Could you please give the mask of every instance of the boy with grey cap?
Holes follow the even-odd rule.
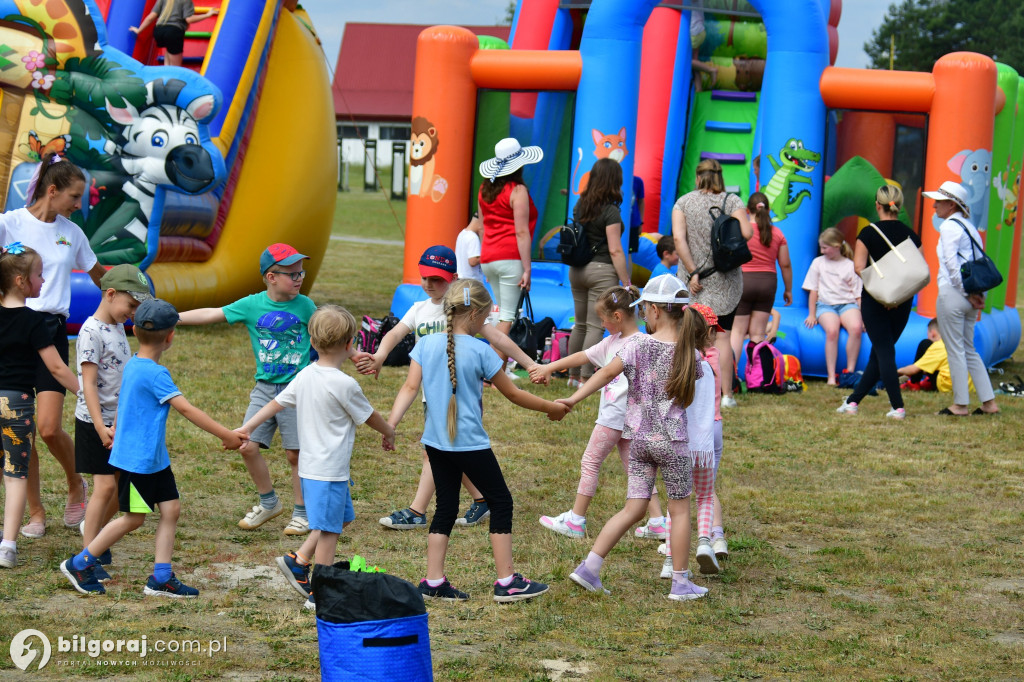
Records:
[[[97,310],[82,324],[76,344],[77,364],[80,385],[75,412],[75,469],[78,474],[93,474],[93,492],[79,529],[86,543],[92,540],[103,526],[117,511],[116,497],[117,487],[115,471],[108,463],[123,369],[132,355],[123,324],[133,316],[140,303],[152,298],[149,278],[137,267],[126,263],[109,269],[101,279],[101,299]],[[96,573],[99,579],[106,580],[110,577],[100,565]],[[108,553],[99,559],[102,566],[111,563]]]

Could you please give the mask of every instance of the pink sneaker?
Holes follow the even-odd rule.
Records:
[[[67,502],[64,513],[64,523],[67,528],[76,529],[84,519],[88,500],[88,483],[83,477],[82,481],[83,491],[83,501],[80,503],[75,503]]]
[[[667,539],[669,533],[669,529],[667,525],[659,524],[654,524],[648,523],[647,525],[639,527],[635,529],[635,537],[640,538],[663,540]]]
[[[20,531],[23,536],[30,538],[42,538],[45,534],[45,522],[31,522],[22,526]]]
[[[585,535],[586,529],[586,519],[580,524],[576,524],[571,521],[571,512],[565,512],[555,517],[541,516],[539,522],[542,526],[562,535],[573,538],[581,538]]]

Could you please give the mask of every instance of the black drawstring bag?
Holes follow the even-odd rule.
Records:
[[[508,335],[515,344],[531,359],[536,359],[539,345],[535,326],[533,321],[534,315],[528,291],[523,288],[517,307],[516,316]]]

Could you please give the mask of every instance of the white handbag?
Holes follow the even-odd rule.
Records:
[[[906,239],[896,247],[873,222],[871,226],[881,236],[891,250],[877,262],[869,257],[869,267],[865,267],[861,272],[864,288],[877,302],[890,307],[897,306],[910,299],[930,282],[930,271],[924,257],[911,239]]]

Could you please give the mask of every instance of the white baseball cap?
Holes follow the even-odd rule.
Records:
[[[656,276],[647,282],[639,299],[630,305],[634,307],[643,302],[648,302],[665,304],[670,303],[680,303],[684,305],[689,303],[688,292],[684,283],[678,278],[669,274]],[[681,291],[684,296],[678,296]]]

